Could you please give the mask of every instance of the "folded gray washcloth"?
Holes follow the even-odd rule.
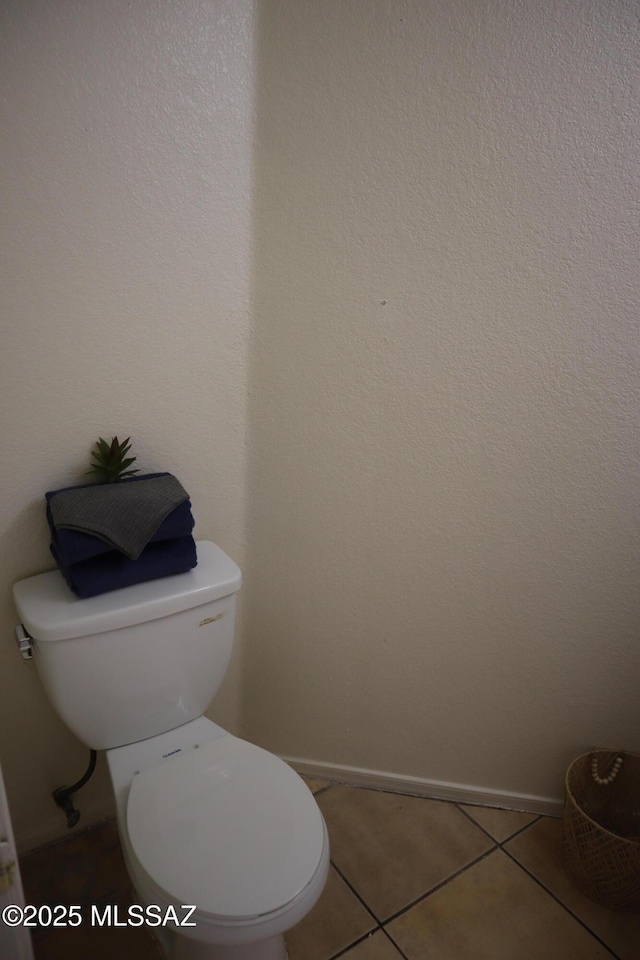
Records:
[[[111,484],[97,484],[64,491],[53,496],[49,502],[54,525],[59,528],[73,530],[96,536],[131,559],[137,559],[140,554],[164,519],[178,506],[190,497],[177,479],[169,473],[147,479],[143,477]]]

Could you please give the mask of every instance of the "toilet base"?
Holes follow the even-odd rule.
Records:
[[[170,955],[170,960],[287,960],[288,956],[285,943],[284,936],[281,934],[267,939],[239,945],[217,945],[201,943],[180,935],[173,938]]]

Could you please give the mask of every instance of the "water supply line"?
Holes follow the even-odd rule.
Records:
[[[53,792],[52,797],[54,801],[63,811],[67,818],[67,826],[70,829],[76,826],[80,818],[80,812],[76,810],[71,799],[71,795],[76,792],[87,783],[95,770],[97,755],[97,751],[91,748],[89,765],[85,773],[82,778],[70,787],[60,787]]]

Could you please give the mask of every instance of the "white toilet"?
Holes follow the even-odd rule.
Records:
[[[279,758],[230,734],[202,715],[225,675],[232,648],[236,593],[241,583],[240,569],[214,543],[198,542],[198,565],[188,573],[144,583],[81,601],[70,592],[58,570],[16,583],[13,595],[45,690],[63,721],[89,748],[105,749],[116,800],[118,824],[127,867],[141,906],[157,905],[163,918],[172,905],[180,922],[188,916],[182,905],[196,906],[186,926],[169,925],[154,929],[171,960],[285,960],[284,932],[300,921],[315,904],[326,882],[329,862],[328,836],[320,810],[302,779]]]

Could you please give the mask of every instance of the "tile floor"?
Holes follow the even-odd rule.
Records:
[[[573,888],[562,872],[559,860],[561,821],[517,812],[461,805],[307,779],[325,816],[330,836],[332,861],[327,886],[316,907],[287,937],[290,960],[514,960],[640,960],[640,914],[616,914],[589,901]],[[82,904],[88,917],[88,904],[116,904],[125,908],[133,900],[114,824],[108,821],[22,858],[21,865],[27,901],[36,904]],[[35,960],[158,960],[162,955],[149,930],[133,928],[93,928],[86,923],[77,928],[34,930]]]

